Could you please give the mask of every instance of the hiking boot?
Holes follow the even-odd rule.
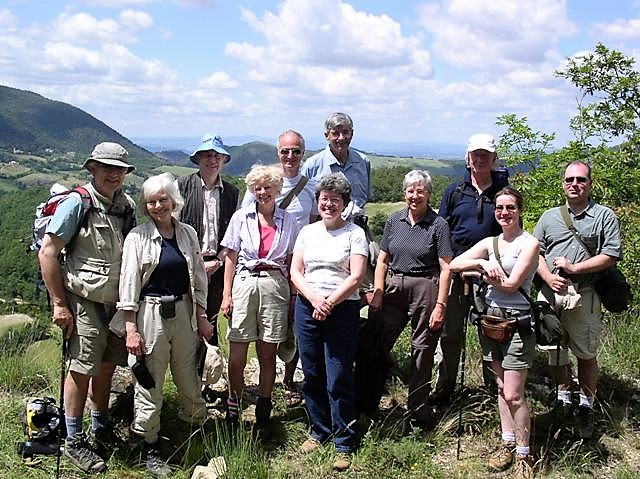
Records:
[[[487,465],[488,469],[493,472],[500,472],[505,470],[510,467],[513,462],[514,458],[515,445],[513,444],[503,443],[500,448],[493,453],[489,458]]]
[[[118,436],[112,426],[110,425],[105,427],[101,427],[95,430],[92,429],[89,433],[88,440],[89,446],[97,453],[102,456],[109,455],[114,448],[119,444],[122,443],[122,439]]]
[[[164,479],[168,478],[172,475],[172,471],[168,464],[162,459],[159,441],[153,444],[146,443],[144,444],[146,453],[145,465],[149,473],[155,478],[160,479]]]
[[[307,454],[312,452],[322,447],[322,445],[319,441],[312,437],[309,437],[308,439],[304,441],[300,447],[300,451],[304,454]]]
[[[272,407],[271,397],[260,397],[257,399],[255,413],[256,420],[254,429],[258,438],[262,441],[268,441],[272,436],[272,431],[270,418]]]
[[[351,466],[352,458],[352,452],[338,452],[334,461],[333,465],[333,469],[339,472],[347,470]]]
[[[65,440],[64,454],[71,463],[86,473],[101,473],[106,472],[107,468],[106,462],[90,448],[85,434],[81,433]]]
[[[593,409],[583,405],[580,405],[578,411],[579,424],[580,436],[583,439],[591,439],[594,433],[594,414]]]
[[[515,461],[514,472],[514,479],[533,479],[534,475],[533,470],[533,463],[531,455],[524,456],[516,455]]]

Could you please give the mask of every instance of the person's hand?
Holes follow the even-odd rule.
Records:
[[[383,294],[382,290],[377,290],[373,292],[369,305],[370,310],[374,311],[378,311],[382,309],[383,305]]]
[[[208,341],[211,339],[214,333],[214,329],[213,325],[209,322],[206,314],[202,314],[197,317],[198,332],[201,337]]]
[[[552,273],[549,278],[545,279],[550,288],[556,293],[563,294],[566,290],[570,281],[566,278],[557,274]]]
[[[323,321],[326,319],[327,315],[316,309],[314,309],[314,311],[312,313],[312,318],[319,321]]]
[[[69,339],[72,333],[74,324],[74,318],[72,313],[68,306],[54,305],[53,309],[53,313],[52,320],[57,326],[61,328],[64,338],[65,339]]]
[[[231,318],[233,307],[233,303],[232,296],[230,295],[223,295],[223,297],[220,309],[224,315],[228,318]]]
[[[446,307],[441,303],[437,303],[431,313],[429,321],[429,329],[435,331],[441,329],[444,323],[446,311]]]
[[[126,335],[126,345],[127,351],[131,354],[136,356],[140,356],[146,354],[146,348],[145,341],[137,330],[133,331],[127,330]]]
[[[223,263],[221,259],[214,258],[213,260],[204,262],[205,270],[208,277],[210,279],[215,272],[222,267]]]
[[[329,315],[333,307],[333,303],[327,299],[328,297],[314,296],[310,301],[315,310],[316,310],[320,313],[325,317]]]
[[[553,260],[553,263],[554,267],[565,272],[566,274],[570,274],[575,273],[574,269],[574,265],[565,257],[558,257]]]
[[[498,284],[503,280],[505,275],[503,269],[498,264],[488,261],[484,261],[482,264],[483,269],[487,278],[498,282]]]

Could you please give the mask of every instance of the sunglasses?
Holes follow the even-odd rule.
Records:
[[[302,154],[302,149],[298,148],[283,148],[278,152],[283,156],[288,156],[291,152],[294,156],[298,156]]]
[[[495,211],[502,211],[506,209],[507,211],[512,212],[516,210],[517,209],[516,205],[509,204],[507,205],[496,205],[495,207]]]
[[[565,177],[563,181],[567,184],[571,184],[575,181],[578,183],[586,183],[588,180],[588,178],[583,176],[575,176],[570,177]]]

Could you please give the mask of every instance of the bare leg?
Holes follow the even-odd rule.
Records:
[[[525,385],[528,373],[528,369],[522,369],[518,370],[504,370],[503,375],[503,391],[504,399],[509,408],[513,423],[515,425],[516,443],[519,446],[529,446],[530,434],[530,415],[527,403],[524,396]]]
[[[244,371],[246,363],[247,354],[249,343],[241,342],[235,342],[231,341],[230,344],[228,367],[229,382],[230,394],[239,400],[241,400],[244,386]]]
[[[592,398],[595,394],[599,377],[599,369],[596,359],[581,359],[577,358],[578,366],[578,379],[582,393]]]
[[[100,370],[97,376],[93,376],[90,380],[88,394],[90,401],[90,408],[93,410],[106,412],[108,409],[109,400],[111,389],[111,383],[114,371],[115,371],[115,364],[103,362]]]
[[[65,414],[70,417],[81,417],[83,416],[89,384],[90,376],[71,371],[70,371],[65,380],[64,392],[65,410]]]
[[[269,343],[258,340],[256,343],[256,350],[260,367],[259,378],[259,388],[258,392],[260,397],[271,397],[275,380],[276,374],[275,362],[277,350],[277,344]]]
[[[515,426],[511,412],[511,411],[504,395],[504,370],[499,361],[491,361],[491,368],[495,374],[498,391],[498,406],[501,423],[501,430],[503,434],[513,434],[515,430]]]

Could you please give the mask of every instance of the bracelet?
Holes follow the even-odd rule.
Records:
[[[436,305],[440,305],[444,308],[448,307],[447,306],[447,303],[439,301],[438,302],[437,300]]]

